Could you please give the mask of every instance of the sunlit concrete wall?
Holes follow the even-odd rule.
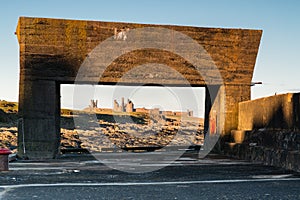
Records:
[[[281,94],[249,101],[239,103],[239,108],[238,123],[239,121],[238,130],[250,130],[263,128],[272,129],[300,129],[300,110],[299,106],[300,94],[298,93],[289,93],[287,94]]]

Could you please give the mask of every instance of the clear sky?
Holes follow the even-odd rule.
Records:
[[[80,1],[72,0],[0,0],[0,54],[1,58],[0,67],[0,99],[14,101],[18,101],[19,61],[18,55],[19,50],[17,40],[14,34],[19,16],[61,18],[110,21],[117,21],[143,23],[168,24],[172,24],[205,27],[216,27],[239,28],[262,29],[263,34],[254,74],[253,81],[262,81],[264,85],[258,85],[252,88],[252,99],[272,95],[275,93],[300,92],[300,80],[299,76],[300,68],[300,1],[296,0],[208,0],[204,1],[198,0],[151,0],[146,1],[138,0],[129,0],[125,1],[115,0],[111,1],[91,0]]]

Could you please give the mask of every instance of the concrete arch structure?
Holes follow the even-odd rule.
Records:
[[[24,145],[26,145],[26,154],[30,159],[53,158],[59,153],[60,133],[60,84],[67,83],[74,83],[79,69],[85,59],[94,48],[106,39],[114,36],[117,30],[121,30],[125,27],[131,30],[146,27],[152,27],[163,28],[183,33],[199,43],[211,57],[217,67],[213,69],[208,66],[207,71],[211,81],[207,83],[195,69],[193,65],[181,57],[171,52],[157,49],[143,49],[130,52],[119,57],[107,68],[98,84],[119,84],[122,75],[136,66],[146,62],[155,63],[161,63],[171,67],[183,75],[192,86],[214,88],[206,91],[205,129],[209,130],[209,122],[215,119],[214,112],[221,113],[219,118],[215,123],[216,128],[210,132],[216,131],[221,134],[224,141],[231,130],[238,128],[238,103],[250,99],[250,88],[257,55],[262,34],[262,30],[234,29],[190,27],[186,26],[157,25],[126,23],[71,20],[39,18],[20,17],[16,31],[20,48],[19,123],[19,134],[18,138],[19,146],[18,155],[24,156]],[[165,84],[185,87],[171,78],[158,79],[152,78],[150,82],[145,81],[146,84]],[[133,85],[144,83],[136,79],[131,79],[123,83]],[[217,70],[222,78],[223,83],[221,86],[218,77],[213,77]],[[227,104],[221,107],[223,99]],[[127,39],[122,36],[119,41]]]

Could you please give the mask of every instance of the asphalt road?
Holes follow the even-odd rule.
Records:
[[[273,167],[264,166],[257,163],[251,163],[243,161],[232,160],[221,156],[211,155],[204,159],[198,159],[194,156],[190,156],[179,159],[168,166],[154,171],[149,171],[148,169],[152,167],[162,166],[167,160],[160,160],[150,163],[148,162],[144,163],[134,160],[126,162],[120,161],[119,166],[134,168],[137,164],[146,166],[148,171],[147,173],[132,173],[111,169],[107,163],[114,160],[116,165],[119,155],[115,154],[109,154],[110,160],[107,160],[105,165],[89,156],[78,157],[76,156],[66,157],[58,160],[38,162],[23,161],[19,161],[11,163],[9,172],[0,172],[0,199],[6,199],[10,200],[21,199],[44,199],[42,200],[54,199],[116,199],[120,200],[125,199],[300,199],[300,177],[298,173],[288,171]]]

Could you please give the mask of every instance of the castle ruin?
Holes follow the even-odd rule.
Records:
[[[113,106],[113,112],[126,112],[128,113],[133,112],[135,111],[133,102],[132,101],[128,99],[126,104],[125,105],[124,98],[125,97],[122,97],[121,106],[116,99],[115,101],[114,99]]]

